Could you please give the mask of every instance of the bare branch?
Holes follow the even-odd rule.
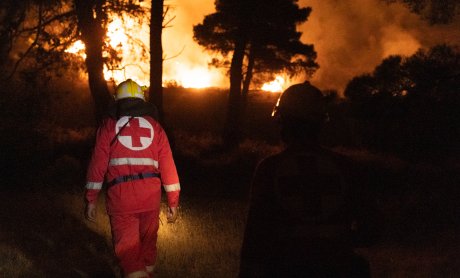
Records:
[[[129,66],[134,66],[138,68],[144,75],[147,75],[147,72],[143,70],[143,68],[137,64],[129,63],[131,64],[127,64],[120,68],[113,68],[115,67],[109,68],[109,66],[107,63],[106,65],[108,68],[108,70],[113,71],[111,72],[118,70],[123,70],[124,72],[124,79],[127,79],[126,73],[125,69]]]
[[[162,28],[166,28],[173,27],[169,25],[176,17],[177,16],[173,16],[172,18],[165,22],[162,26]]]
[[[16,62],[11,73],[6,77],[6,81],[12,78],[16,72],[19,66],[37,44],[41,34],[42,28],[42,20],[43,13],[42,9],[42,5],[40,2],[39,6],[39,10],[38,15],[39,13],[38,23],[36,31],[36,36],[33,42],[28,48],[24,54]]]
[[[35,31],[39,28],[42,28],[42,26],[46,26],[50,24],[54,21],[66,18],[75,15],[75,11],[70,11],[65,13],[57,15],[47,20],[40,23],[36,26],[28,28],[22,29],[21,32],[28,32]]]
[[[167,15],[171,10],[171,6],[169,5],[165,5],[166,9],[165,7],[163,14],[163,22],[164,22],[162,26],[162,28],[166,28],[173,27],[169,25],[176,17],[177,16],[172,16],[172,18],[171,18],[165,22],[164,21],[165,20]]]
[[[175,55],[171,57],[167,58],[166,57],[163,59],[164,61],[172,59],[177,57],[181,55],[185,48],[185,46],[183,46],[181,50]]]

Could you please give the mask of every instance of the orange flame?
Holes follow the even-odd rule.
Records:
[[[84,43],[80,40],[78,40],[66,49],[65,52],[75,54],[80,56],[85,59],[86,57],[85,51],[85,47]]]
[[[261,90],[270,92],[274,93],[283,91],[283,87],[285,83],[285,79],[279,75],[275,77],[275,80],[263,84]]]
[[[129,78],[143,85],[149,85],[149,78],[148,71],[149,67],[148,56],[148,50],[149,28],[148,24],[140,24],[128,16],[121,18],[117,15],[112,15],[112,19],[107,28],[107,43],[114,48],[122,59],[121,63],[123,66],[118,69],[112,69],[104,68],[104,76],[106,80],[112,80],[117,84]],[[222,84],[224,79],[224,74],[219,71],[212,71],[207,67],[194,64],[190,61],[180,59],[174,62],[167,72],[163,73],[163,81],[164,85],[168,82],[187,88],[205,88]],[[276,76],[275,80],[264,84],[261,89],[270,92],[279,92],[283,90],[283,86],[285,82],[284,78],[280,76]],[[85,48],[85,44],[81,41],[77,41],[65,51],[71,53],[86,59]],[[144,43],[147,53],[146,57],[141,57],[142,47],[139,43],[135,43],[135,41]],[[203,62],[208,58],[203,52]]]

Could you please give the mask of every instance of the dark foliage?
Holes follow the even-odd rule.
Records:
[[[420,15],[427,20],[432,24],[446,24],[452,22],[456,16],[460,15],[460,2],[457,0],[383,0],[389,2],[394,2],[398,1],[404,3],[411,11]]]
[[[386,59],[370,74],[359,76],[350,81],[345,91],[345,95],[348,99],[350,118],[357,122],[354,132],[360,134],[359,142],[365,147],[417,157],[426,155],[433,156],[451,156],[460,151],[460,147],[458,143],[460,139],[460,53],[457,48],[440,44],[428,50],[420,50],[415,54],[409,57],[392,56]]]

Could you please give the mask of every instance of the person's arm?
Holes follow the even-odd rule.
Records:
[[[162,184],[164,188],[167,195],[168,206],[168,210],[167,214],[168,222],[175,222],[177,215],[177,209],[179,204],[180,186],[179,178],[177,172],[169,142],[166,134],[162,128],[160,128],[158,136],[159,140],[159,168]]]
[[[91,159],[88,167],[87,176],[87,180],[85,188],[85,198],[86,204],[85,215],[87,219],[91,221],[95,221],[96,217],[96,206],[99,193],[102,187],[107,169],[109,158],[110,145],[110,141],[108,129],[105,121],[102,126],[98,128],[95,146],[93,150]]]
[[[238,277],[264,277],[267,275],[266,270],[266,264],[271,256],[270,244],[273,240],[271,232],[273,228],[272,224],[274,215],[272,210],[273,198],[273,167],[269,166],[272,164],[268,159],[259,164],[255,172],[251,186],[251,195],[247,220],[241,252],[240,272]]]

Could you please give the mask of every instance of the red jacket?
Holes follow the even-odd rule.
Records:
[[[161,184],[167,193],[168,206],[177,208],[179,200],[180,183],[168,140],[163,128],[151,116],[137,117],[124,116],[118,120],[111,118],[106,119],[98,130],[94,149],[87,173],[86,200],[90,203],[95,203],[104,181],[108,184],[106,204],[108,215],[140,212],[159,209],[161,198]],[[148,177],[138,178],[138,174],[147,174]],[[159,173],[159,178],[151,176]],[[115,180],[119,181],[115,185],[111,182]],[[127,178],[122,178],[136,176],[137,179]]]

